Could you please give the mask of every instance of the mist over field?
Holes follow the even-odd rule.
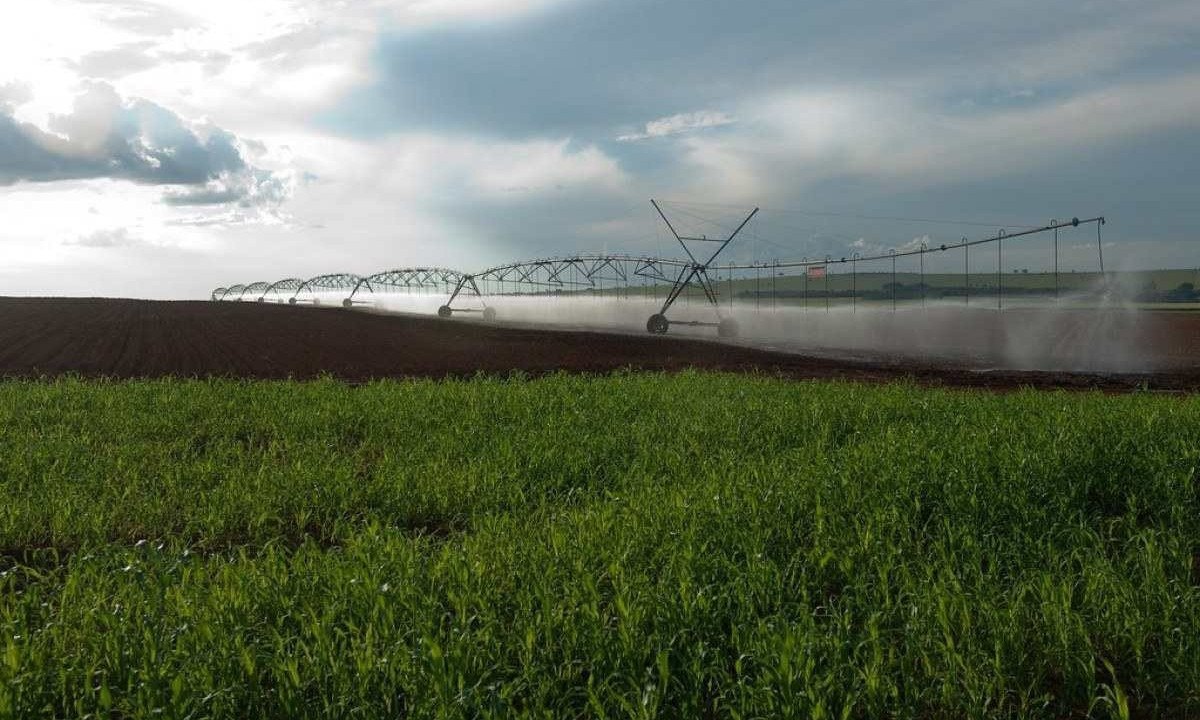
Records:
[[[1077,309],[1065,297],[1061,309],[1046,303],[1029,303],[1001,310],[981,302],[965,308],[961,301],[930,301],[925,308],[906,305],[894,310],[879,303],[825,308],[822,299],[814,299],[808,308],[779,304],[773,309],[743,302],[723,306],[721,316],[737,320],[738,337],[719,340],[714,327],[681,325],[686,321],[715,322],[717,315],[711,307],[696,299],[678,302],[672,309],[670,335],[717,340],[765,349],[851,359],[953,363],[979,369],[1039,370],[1114,373],[1143,373],[1187,364],[1191,360],[1164,343],[1162,320],[1154,314],[1119,304],[1096,309]],[[498,323],[643,334],[648,316],[659,311],[662,301],[634,295],[628,298],[528,296],[487,296],[487,305],[496,309]],[[372,311],[434,315],[447,298],[443,295],[381,297],[357,308]],[[472,298],[457,302],[456,307],[482,307]],[[478,314],[462,313],[456,319],[479,319]]]

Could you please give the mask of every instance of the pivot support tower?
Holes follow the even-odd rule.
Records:
[[[652,199],[650,202],[688,257],[690,261],[681,268],[659,312],[651,315],[646,324],[647,331],[654,334],[666,334],[671,323],[667,316],[667,312],[686,288],[693,285],[701,287],[717,318],[717,322],[691,321],[677,321],[676,324],[695,326],[715,326],[720,337],[732,337],[737,335],[737,325],[733,318],[723,316],[721,310],[716,289],[708,273],[708,268],[759,211],[756,206],[726,239],[680,235],[656,201]],[[689,247],[688,242],[707,243],[719,243],[718,247],[706,259],[700,260]]]

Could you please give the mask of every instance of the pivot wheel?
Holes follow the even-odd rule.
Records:
[[[720,337],[729,338],[736,337],[738,333],[738,326],[736,322],[733,318],[725,318],[720,320],[717,327],[718,335]]]
[[[497,315],[495,308],[491,307],[485,307],[482,313],[482,317],[485,322],[491,322],[495,320]]]
[[[452,309],[447,305],[443,305],[438,308],[437,314],[441,318],[450,318],[452,315]]]
[[[349,298],[347,298],[343,300],[342,304],[344,308],[351,308],[353,305],[353,301]]]
[[[648,332],[654,334],[664,334],[668,331],[669,325],[668,319],[662,314],[653,314],[648,320],[646,326]]]

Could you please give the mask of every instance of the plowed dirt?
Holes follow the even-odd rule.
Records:
[[[1174,359],[1169,368],[1152,374],[1106,374],[981,370],[970,366],[883,358],[847,360],[762,350],[694,339],[506,327],[465,321],[368,313],[348,310],[250,303],[168,302],[110,299],[2,298],[0,302],[0,377],[39,377],[69,374],[118,378],[163,377],[309,378],[328,375],[354,382],[387,377],[450,377],[489,373],[608,372],[621,369],[677,371],[686,368],[777,374],[791,378],[837,378],[873,381],[909,378],[926,384],[998,388],[1047,387],[1189,391],[1200,389],[1200,363],[1186,362],[1200,351],[1200,314],[1154,313],[1155,331],[1147,335],[1164,343],[1163,352]]]

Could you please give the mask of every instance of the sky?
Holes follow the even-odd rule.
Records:
[[[216,286],[334,272],[372,273],[396,266],[437,265],[472,271],[513,259],[589,251],[679,255],[648,201],[655,196],[686,231],[719,233],[755,206],[763,209],[728,257],[741,260],[808,256],[937,243],[1060,218],[1106,216],[1103,243],[1110,268],[1200,267],[1200,3],[1148,0],[1025,1],[578,0],[39,0],[0,8],[0,294],[96,295],[202,299]],[[1095,238],[1078,234],[1064,243],[1064,263],[1091,270]],[[1010,262],[1047,265],[1042,245],[1015,249]]]

